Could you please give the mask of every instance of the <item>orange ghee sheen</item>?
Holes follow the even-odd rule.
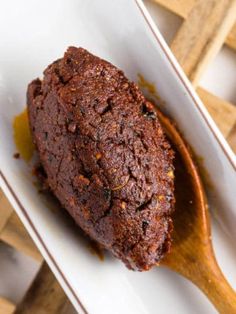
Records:
[[[35,149],[30,131],[29,124],[27,109],[25,108],[23,112],[14,117],[13,122],[13,136],[14,140],[17,150],[22,158],[27,162],[29,162],[33,156],[34,150]]]

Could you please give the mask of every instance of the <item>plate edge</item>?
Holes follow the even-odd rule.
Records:
[[[21,211],[22,214],[29,224],[32,232],[39,242],[43,249],[43,255],[46,255],[45,259],[49,259],[52,264],[56,270],[61,280],[70,292],[71,294],[74,298],[76,300],[77,306],[81,310],[81,314],[89,314],[85,307],[70,284],[68,279],[59,266],[56,262],[54,258],[47,247],[47,246],[38,232],[37,229],[27,213],[27,212],[23,205],[17,196],[15,192],[0,169],[0,177],[2,180],[4,184],[0,184],[0,185],[4,192],[7,190]],[[35,245],[37,246],[37,245],[34,240]],[[16,208],[13,205],[14,209]],[[28,232],[28,228],[26,228],[27,230]],[[68,297],[70,300],[69,296]]]

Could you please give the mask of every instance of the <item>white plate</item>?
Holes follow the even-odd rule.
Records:
[[[139,72],[149,81],[154,83],[161,97],[165,102],[163,109],[176,120],[181,130],[193,147],[196,153],[204,158],[204,162],[214,186],[210,194],[213,220],[213,241],[219,263],[231,284],[236,287],[235,250],[232,238],[236,235],[235,229],[236,217],[236,192],[235,157],[182,72],[146,11],[141,1],[118,0],[114,1],[104,0],[96,1],[89,0],[51,1],[9,0],[1,3],[0,20],[0,162],[1,173],[0,182],[12,204],[79,313],[88,312],[94,314],[119,313],[214,313],[215,311],[207,299],[193,285],[177,275],[163,268],[157,268],[145,273],[130,272],[118,261],[107,254],[105,261],[101,262],[89,252],[85,241],[65,214],[52,211],[46,204],[43,196],[38,194],[32,183],[32,178],[28,168],[23,161],[12,159],[15,148],[12,136],[12,120],[25,106],[25,93],[27,85],[34,77],[41,76],[44,68],[55,59],[60,58],[68,45],[84,46],[93,53],[110,61],[125,71],[129,78],[136,81]]]

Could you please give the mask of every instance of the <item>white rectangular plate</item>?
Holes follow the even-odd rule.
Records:
[[[28,166],[23,161],[13,159],[12,156],[16,149],[13,141],[12,130],[12,120],[25,106],[25,96],[27,85],[32,79],[41,75],[45,67],[54,60],[60,57],[69,45],[81,46],[120,67],[130,79],[137,81],[137,74],[141,73],[146,79],[154,84],[165,103],[162,109],[174,118],[182,132],[197,154],[203,157],[205,166],[209,174],[214,187],[209,193],[213,225],[213,241],[219,263],[231,284],[236,287],[235,249],[232,238],[236,235],[235,229],[236,217],[236,192],[235,157],[182,72],[146,11],[141,1],[127,0],[112,1],[106,0],[35,1],[25,0],[8,0],[1,3],[0,20],[0,164],[1,173],[0,182],[3,189],[34,240],[79,313],[107,314],[156,313],[214,313],[215,311],[207,299],[189,282],[168,270],[161,268],[157,268],[145,273],[130,272],[118,261],[107,254],[103,263],[89,252],[86,242],[78,233],[76,229],[65,213],[51,210],[43,195],[39,194],[32,183],[33,179]]]

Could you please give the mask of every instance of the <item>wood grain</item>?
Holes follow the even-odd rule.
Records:
[[[225,138],[227,138],[236,122],[236,107],[232,104],[216,96],[204,89],[198,86],[197,91],[197,92],[199,96],[218,126]]]
[[[187,18],[196,1],[197,0],[152,0],[167,9],[178,15],[183,18]]]
[[[234,24],[236,17],[236,0],[196,0],[196,3],[189,14],[187,18],[183,23],[173,41],[171,45],[171,48],[177,59],[187,75],[195,86],[198,84],[200,77],[207,66],[212,59],[219,51],[224,42],[225,38]]]
[[[216,1],[210,0],[206,1],[200,0],[196,0],[194,6],[181,27],[171,45],[171,49],[196,88],[201,75],[205,71],[208,64],[224,43],[224,39],[231,28],[236,18],[236,1]],[[236,107],[228,102],[216,96],[202,88],[198,87],[197,92],[223,134],[228,139],[232,149],[236,150],[235,144],[236,132],[234,127],[236,122]],[[229,36],[231,45],[235,44],[236,32],[235,24]]]
[[[30,287],[21,303],[17,307],[15,314],[52,314],[63,314],[76,313],[72,306],[68,300],[64,292],[60,286],[49,268],[44,262],[41,268],[35,279]]]
[[[7,198],[5,196],[2,190],[0,188],[0,233],[1,231],[7,222],[13,211],[13,209]]]
[[[197,2],[197,0],[152,0],[152,1],[157,3],[170,11],[175,14],[185,19],[187,19],[190,13],[194,6]],[[236,23],[235,23],[227,37],[226,36],[225,44],[231,48],[235,50],[236,50]]]
[[[42,261],[42,257],[25,228],[18,217],[14,211],[9,218],[7,222],[3,228],[0,232],[0,239],[5,242],[14,247],[18,250],[34,258],[39,261]]]
[[[235,23],[228,36],[227,37],[225,42],[227,46],[228,45],[231,48],[235,50],[236,50],[236,23]]]
[[[15,309],[15,305],[11,302],[5,298],[1,297],[0,298],[0,313],[3,314],[11,314],[13,313]]]
[[[236,155],[236,123],[235,123],[230,132],[227,138],[227,140],[232,149],[235,153]]]

